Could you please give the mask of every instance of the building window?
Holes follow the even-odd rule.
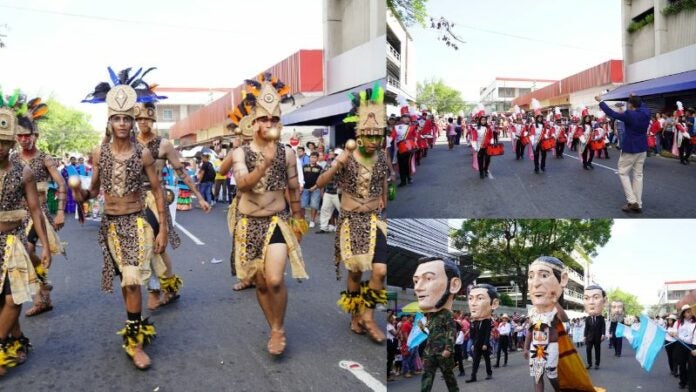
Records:
[[[531,88],[519,88],[518,91],[518,96],[522,96],[531,93]]]
[[[515,89],[513,88],[503,87],[499,87],[498,90],[498,96],[502,98],[511,98],[515,97]]]
[[[165,121],[174,121],[174,117],[173,110],[171,109],[163,109],[162,116],[162,120]]]

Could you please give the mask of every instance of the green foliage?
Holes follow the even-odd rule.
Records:
[[[500,293],[499,296],[500,304],[503,306],[511,307],[515,305],[515,303],[513,299],[506,293]]]
[[[425,28],[426,25],[426,19],[427,15],[426,8],[426,4],[428,0],[387,0],[387,7],[391,10],[393,15],[403,23],[407,27],[418,24]]]
[[[439,114],[451,113],[455,114],[468,108],[468,106],[463,100],[459,91],[445,84],[442,79],[436,79],[434,78],[429,81],[425,81],[417,84],[417,101],[418,105],[434,110]]]
[[[639,30],[645,26],[654,23],[654,14],[652,13],[644,17],[643,19],[636,21],[631,22],[628,27],[627,30],[629,33],[633,33]]]
[[[679,13],[684,10],[692,10],[696,9],[696,0],[676,0],[673,1],[661,11],[665,16],[674,15]]]
[[[473,256],[476,269],[491,271],[496,274],[508,274],[518,284],[522,297],[521,306],[527,303],[527,283],[528,267],[538,256],[545,255],[555,256],[572,268],[578,266],[571,258],[572,251],[580,249],[586,254],[594,257],[598,248],[606,244],[610,239],[613,220],[607,219],[577,220],[549,219],[474,219],[465,221],[460,229],[452,232],[451,236],[455,247],[463,250]]]
[[[624,314],[627,316],[639,316],[643,311],[644,307],[638,302],[638,298],[634,295],[623,291],[618,288],[607,291],[607,305],[610,305],[612,301],[619,301],[623,302],[624,306]]]
[[[46,103],[49,107],[47,119],[39,123],[39,136],[37,144],[38,148],[52,155],[57,156],[69,152],[75,152],[88,153],[97,145],[100,139],[100,135],[94,131],[89,122],[89,115],[78,110],[67,107],[51,97]]]

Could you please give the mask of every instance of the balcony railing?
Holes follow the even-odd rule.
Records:
[[[400,88],[400,83],[399,79],[391,75],[387,75],[387,81],[388,85],[392,86],[396,88]]]
[[[568,273],[570,278],[575,278],[575,279],[577,283],[584,284],[584,277],[580,274],[577,272],[571,269],[568,269]]]
[[[388,54],[392,56],[397,63],[400,63],[401,61],[400,54],[393,46],[388,43],[386,45]]]

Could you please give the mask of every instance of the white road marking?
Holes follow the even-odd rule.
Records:
[[[592,165],[595,166],[601,167],[611,171],[615,173],[613,174],[618,174],[618,170],[601,164],[593,162]],[[582,160],[578,157],[570,154],[565,153],[562,155],[575,159],[579,161],[581,161]]]
[[[205,245],[205,243],[203,242],[198,238],[178,223],[175,222],[174,225],[176,227],[189,237],[195,244],[200,245]]]
[[[356,362],[347,360],[344,360],[339,362],[340,367],[349,371],[357,378],[365,384],[372,390],[376,392],[387,392],[387,387],[382,383],[367,372],[364,369],[362,365]]]

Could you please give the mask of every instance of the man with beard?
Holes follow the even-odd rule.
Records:
[[[617,300],[613,300],[610,305],[610,322],[609,333],[611,345],[614,349],[616,357],[620,357],[622,353],[622,344],[623,338],[614,336],[616,331],[618,323],[622,323],[624,318],[624,306],[623,302]]]
[[[459,390],[456,378],[453,371],[455,365],[453,355],[457,327],[451,311],[454,297],[463,288],[458,267],[452,260],[444,260],[438,257],[425,257],[418,260],[418,266],[413,276],[414,290],[418,299],[419,308],[428,313],[427,322],[428,337],[425,344],[424,357],[424,372],[421,383],[421,392],[429,392],[432,388],[433,382],[438,368],[441,370],[449,392],[458,392]]]
[[[481,358],[483,357],[486,366],[487,380],[492,378],[492,374],[490,354],[490,337],[492,325],[491,314],[499,305],[499,299],[497,291],[494,286],[487,284],[477,284],[472,287],[469,293],[468,300],[469,309],[471,313],[472,322],[471,323],[470,338],[473,342],[472,346],[473,352],[473,365],[471,378],[465,383],[477,382],[476,377]]]

